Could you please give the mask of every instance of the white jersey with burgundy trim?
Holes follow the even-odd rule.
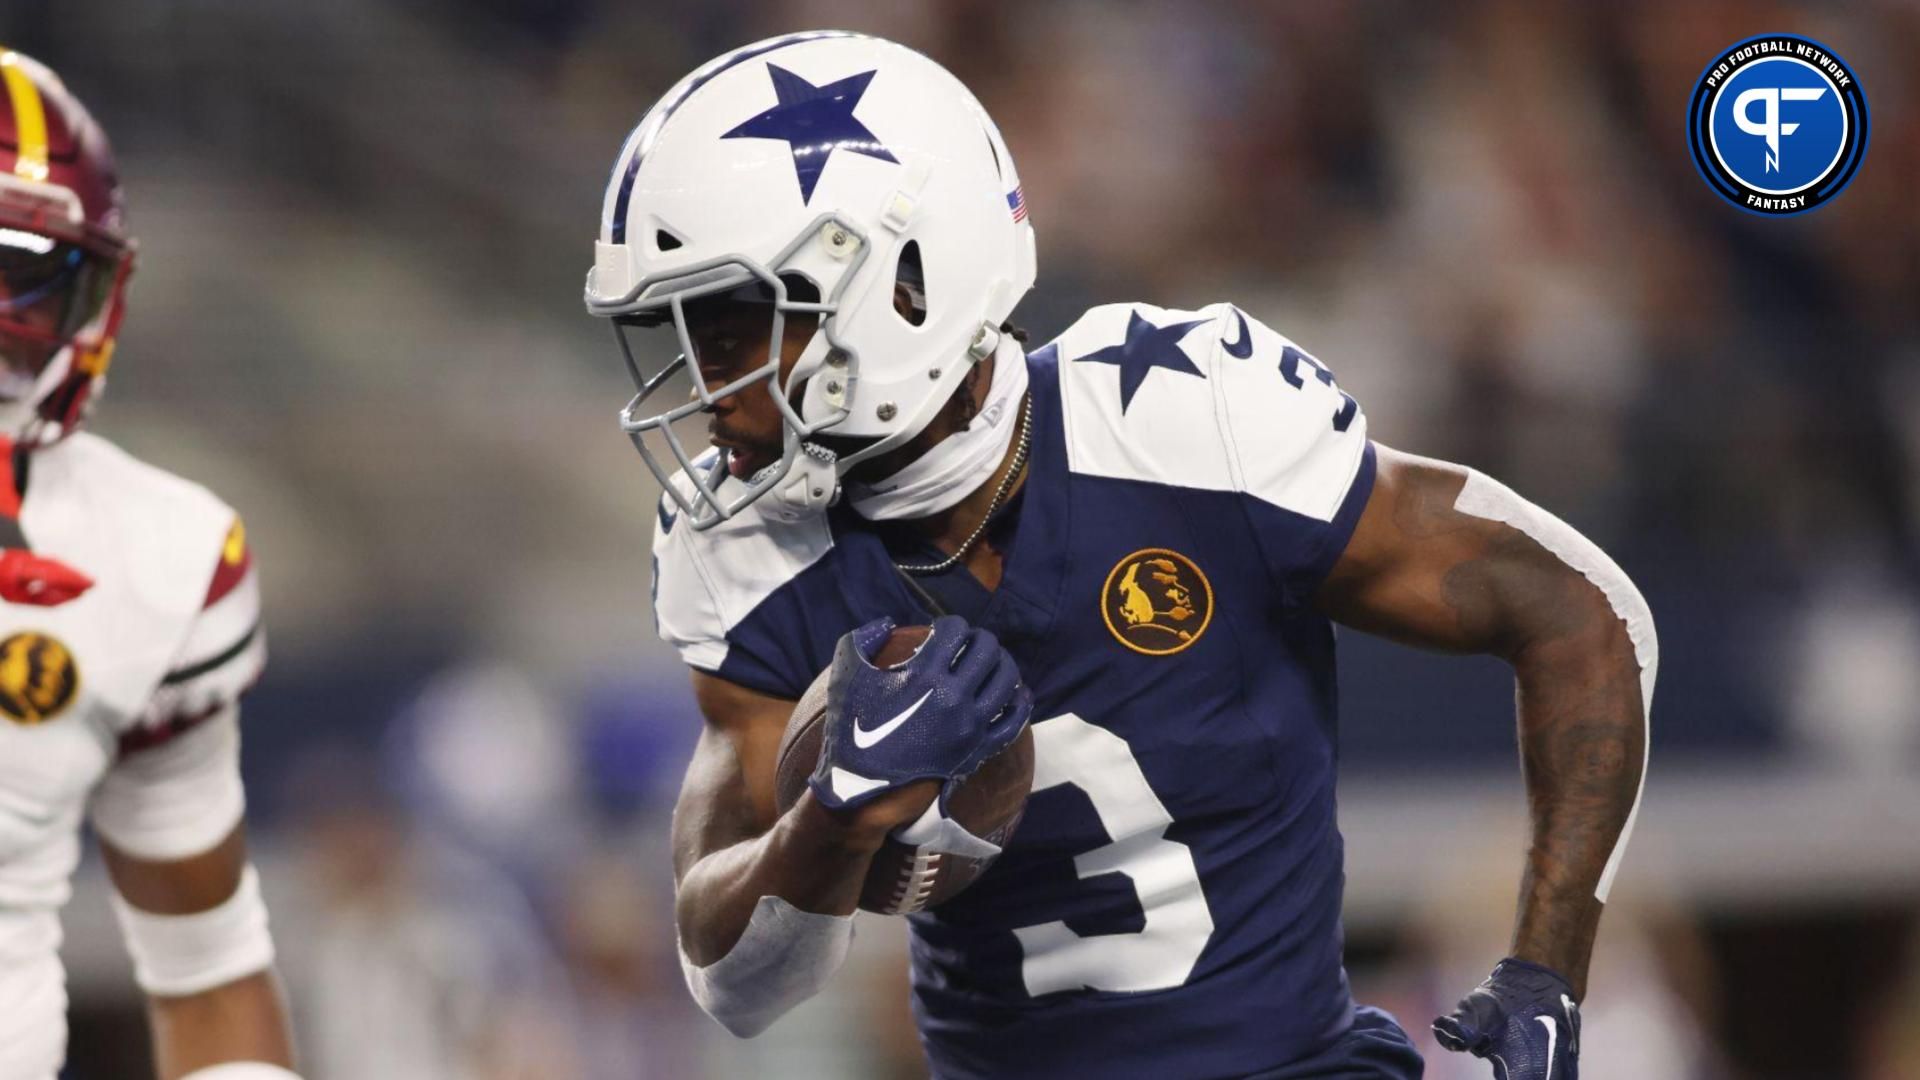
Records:
[[[236,512],[204,488],[140,462],[98,436],[82,432],[32,455],[17,525],[36,556],[52,559],[92,580],[82,594],[58,604],[0,603],[0,1080],[42,1080],[56,1074],[65,1049],[65,982],[57,956],[60,908],[69,896],[83,815],[91,812],[100,832],[145,858],[179,857],[207,850],[240,820],[233,705],[265,665],[258,582]]]

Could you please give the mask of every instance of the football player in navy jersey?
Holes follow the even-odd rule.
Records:
[[[688,984],[703,1007],[736,1034],[753,1035],[821,986],[844,957],[863,877],[877,848],[895,829],[944,822],[946,851],[985,844],[944,818],[942,792],[1030,724],[1036,770],[1024,819],[989,870],[963,894],[911,918],[914,1015],[937,1077],[1419,1077],[1422,1058],[1394,1018],[1351,1001],[1341,959],[1342,844],[1335,813],[1334,621],[1424,647],[1499,655],[1514,666],[1532,832],[1509,955],[1433,1029],[1442,1046],[1483,1056],[1507,1080],[1574,1080],[1589,952],[1639,798],[1657,650],[1647,607],[1619,569],[1584,537],[1483,474],[1373,444],[1364,414],[1319,360],[1228,302],[1186,312],[1135,303],[1098,307],[1032,353],[1007,318],[1035,279],[1034,235],[1012,157],[988,116],[951,74],[912,50],[866,36],[819,31],[762,41],[719,57],[667,92],[625,142],[607,189],[586,303],[613,323],[639,391],[621,421],[664,488],[654,545],[657,629],[689,664],[705,723],[674,821],[679,941]],[[807,794],[782,814],[773,799],[776,752],[797,698],[830,669],[826,740]],[[926,624],[933,635],[903,667],[880,670],[871,661],[891,625]],[[689,450],[678,422],[706,423],[711,450]],[[661,405],[661,389],[685,372],[693,395]],[[665,365],[647,363],[647,336],[671,337]]]

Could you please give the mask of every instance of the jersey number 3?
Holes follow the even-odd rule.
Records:
[[[1117,872],[1129,877],[1144,913],[1144,926],[1139,932],[1081,936],[1059,920],[1015,930],[1023,950],[1022,975],[1029,995],[1084,989],[1125,992],[1162,990],[1182,985],[1191,974],[1214,928],[1190,848],[1164,836],[1173,819],[1151,788],[1126,740],[1069,712],[1034,725],[1034,791],[1069,783],[1085,793],[1111,841],[1074,859],[1079,879]]]

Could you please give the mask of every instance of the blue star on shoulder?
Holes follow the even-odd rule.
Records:
[[[895,164],[899,161],[853,113],[878,69],[817,86],[789,71],[771,63],[767,65],[777,98],[777,104],[726,132],[721,138],[761,138],[788,142],[804,203],[808,202],[834,150],[847,150]]]
[[[1113,364],[1119,368],[1122,410],[1124,414],[1150,370],[1157,367],[1205,378],[1204,374],[1179,347],[1179,341],[1193,329],[1212,320],[1199,320],[1156,327],[1135,311],[1130,314],[1125,341],[1076,358],[1076,362],[1087,362]]]

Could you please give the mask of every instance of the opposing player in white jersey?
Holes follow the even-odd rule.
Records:
[[[808,33],[767,40],[721,56],[670,89],[625,142],[606,193],[587,307],[615,324],[640,391],[622,421],[665,485],[654,544],[657,627],[688,663],[706,724],[674,815],[678,930],[691,991],[735,1033],[753,1035],[822,984],[845,954],[852,913],[875,852],[901,826],[927,859],[982,849],[941,819],[942,791],[1032,718],[1034,780],[1023,818],[998,858],[965,892],[911,919],[915,1015],[935,1075],[959,1077],[1237,1077],[1413,1080],[1423,1057],[1394,1019],[1351,1001],[1341,957],[1342,844],[1335,816],[1334,620],[1429,647],[1499,655],[1514,666],[1533,832],[1508,959],[1432,1030],[1444,1047],[1480,1054],[1503,1080],[1576,1080],[1580,1000],[1599,916],[1637,804],[1656,657],[1649,612],[1618,566],[1570,528],[1483,475],[1374,444],[1363,411],[1319,361],[1229,302],[1184,312],[1141,303],[1096,307],[1032,353],[1006,320],[1036,277],[1034,230],[1009,148],[970,92],[924,55],[858,34]],[[779,813],[774,766],[794,702],[822,670],[832,670],[822,754],[806,794]],[[914,657],[883,672],[869,662],[889,620],[934,625]],[[658,327],[678,358],[648,370],[631,340]],[[705,420],[714,450],[694,456],[673,427]],[[659,393],[684,369],[693,397]]]
[[[149,1007],[160,1080],[282,1080],[293,1075],[286,1016],[271,971],[274,951],[256,877],[245,856],[237,703],[265,663],[257,579],[244,533],[235,512],[206,489],[140,462],[100,437],[77,430],[106,375],[134,256],[112,158],[103,132],[53,71],[19,53],[0,49],[0,1005],[0,1080],[54,1080],[67,1048],[59,915],[79,856],[82,820],[92,822],[115,887],[114,906]]]

